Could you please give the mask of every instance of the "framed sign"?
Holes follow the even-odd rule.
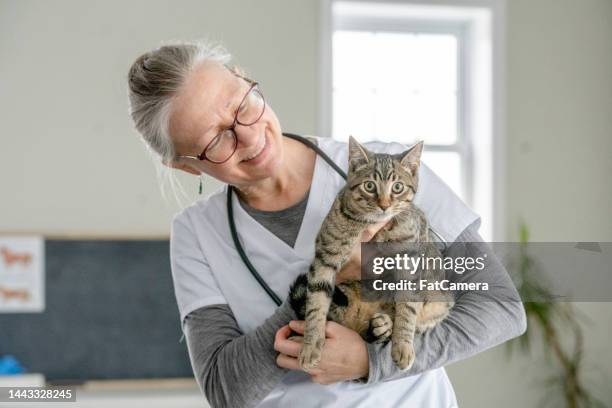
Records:
[[[12,236],[0,236],[0,313],[14,313],[43,312],[45,308],[44,290],[45,286],[44,261],[44,239],[40,237]]]

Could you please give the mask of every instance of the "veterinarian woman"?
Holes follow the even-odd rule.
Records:
[[[460,296],[446,321],[415,339],[416,361],[405,373],[395,368],[390,356],[390,345],[367,345],[355,331],[330,322],[320,366],[307,373],[298,369],[296,357],[301,344],[287,339],[292,329],[300,333],[300,322],[288,323],[296,318],[286,301],[289,287],[297,275],[306,271],[313,257],[315,236],[336,195],[345,182],[340,173],[347,170],[347,145],[327,138],[308,138],[323,151],[318,154],[306,141],[283,136],[278,118],[257,83],[229,68],[230,57],[222,47],[195,43],[168,45],[142,55],[133,64],[128,74],[130,114],[145,143],[160,163],[199,176],[206,174],[225,184],[223,188],[180,212],[173,221],[171,239],[171,264],[176,296],[194,375],[212,407],[426,407],[456,407],[455,393],[442,366],[472,355],[521,334],[525,328],[524,311],[504,267],[492,261],[478,278],[469,273],[460,280],[479,279],[506,290],[513,301],[477,300],[468,293]],[[483,241],[478,234],[479,218],[423,163],[419,171],[420,185],[414,201],[427,215],[432,229],[444,242]],[[398,153],[407,147],[396,143],[367,143],[365,147],[377,152]],[[359,278],[359,254],[357,249],[339,276]],[[292,108],[299,109],[303,102],[297,94]],[[383,225],[371,228],[366,240]],[[235,240],[230,225],[235,228]]]

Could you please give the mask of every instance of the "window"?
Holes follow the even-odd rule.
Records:
[[[322,133],[346,141],[351,134],[361,141],[375,140],[408,144],[424,139],[426,145],[423,160],[471,207],[482,216],[481,234],[487,239],[493,239],[493,231],[498,239],[502,237],[501,206],[494,216],[493,155],[493,79],[491,10],[485,8],[421,5],[410,2],[378,3],[359,1],[328,1],[329,29],[323,57],[329,59],[329,72],[323,72]]]
[[[459,93],[457,87],[458,52],[458,41],[456,36],[449,34],[434,34],[418,32],[397,32],[336,30],[333,35],[333,125],[332,134],[335,138],[347,140],[349,133],[362,140],[396,141],[406,143],[424,139],[428,145],[423,159],[461,196],[466,197],[465,189],[460,176],[465,170],[458,149],[460,137],[458,126]]]

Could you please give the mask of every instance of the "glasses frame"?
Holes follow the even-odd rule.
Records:
[[[233,74],[251,84],[247,92],[243,97],[234,114],[234,120],[232,125],[220,131],[205,147],[200,155],[196,156],[181,155],[177,158],[187,158],[196,159],[200,161],[208,161],[215,164],[221,164],[227,162],[234,154],[237,149],[237,137],[235,129],[237,125],[250,126],[258,122],[265,112],[266,107],[266,103],[264,95],[258,87],[259,83],[236,73]],[[243,123],[238,120],[238,115],[248,97],[254,89],[258,92],[262,99],[263,107],[259,116],[255,120],[250,123]],[[212,160],[206,156],[206,151],[227,131],[231,131],[233,138],[233,151],[226,159],[219,161]]]

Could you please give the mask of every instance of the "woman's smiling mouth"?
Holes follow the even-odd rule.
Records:
[[[267,146],[267,138],[264,134],[264,136],[262,139],[262,141],[256,151],[245,158],[240,162],[249,162],[259,157],[263,151],[264,151]]]

